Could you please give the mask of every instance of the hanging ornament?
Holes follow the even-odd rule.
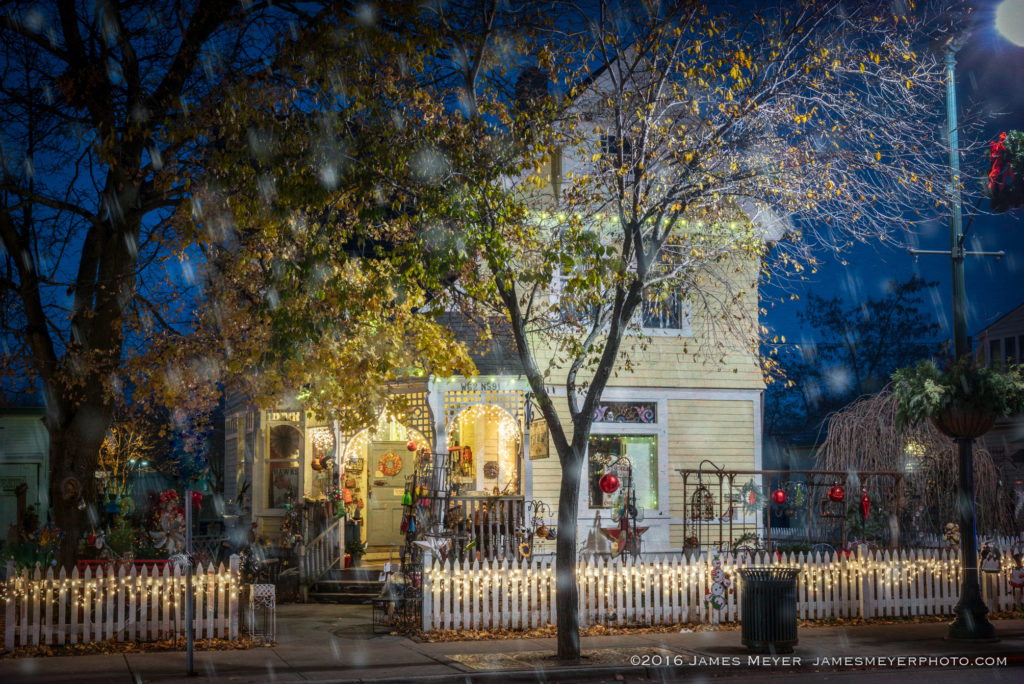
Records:
[[[837,484],[829,488],[828,492],[828,496],[829,500],[836,502],[840,502],[844,501],[845,497],[845,492],[843,487]]]
[[[544,525],[540,525],[536,531],[536,536],[540,538],[547,538],[549,534],[549,528]]]
[[[417,442],[411,440],[407,443],[406,447],[408,451],[414,452],[417,450],[418,446]]]
[[[699,484],[691,496],[691,519],[698,521],[709,521],[714,519],[714,503],[712,495],[705,485]]]
[[[861,507],[865,521],[867,521],[869,516],[871,506],[871,502],[866,489],[862,489],[862,493],[860,501]]]
[[[407,490],[403,493],[402,502],[402,506],[408,506],[412,505],[412,497],[410,492]]]
[[[609,473],[605,473],[599,480],[598,484],[601,491],[607,494],[611,494],[618,490],[620,485],[619,479],[615,474]]]
[[[780,489],[777,489],[772,492],[771,498],[774,503],[778,505],[782,505],[786,503],[787,496],[784,490]]]

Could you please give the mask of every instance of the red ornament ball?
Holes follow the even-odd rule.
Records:
[[[601,491],[607,494],[611,494],[618,490],[620,483],[618,477],[611,473],[605,473],[599,480],[598,484]]]
[[[836,502],[842,502],[845,498],[845,492],[842,486],[838,485],[833,485],[828,491],[828,497],[831,501]]]
[[[416,451],[418,447],[417,442],[413,441],[409,441],[406,446],[408,451]]]
[[[773,503],[780,505],[785,504],[787,497],[785,491],[781,489],[777,489],[773,491],[771,496]]]

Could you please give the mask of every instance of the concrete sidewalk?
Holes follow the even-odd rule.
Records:
[[[155,653],[11,659],[0,660],[0,680],[7,684],[26,682],[179,682],[192,681],[244,682],[353,681],[400,682],[499,681],[505,684],[526,681],[675,681],[687,678],[762,681],[767,677],[845,680],[856,675],[880,682],[899,675],[901,681],[939,682],[982,677],[988,682],[1024,682],[1024,620],[996,621],[999,642],[986,644],[947,642],[945,623],[802,628],[799,633],[800,642],[792,656],[756,656],[742,646],[740,631],[619,635],[583,638],[584,664],[567,667],[552,658],[556,646],[553,638],[422,643],[398,636],[372,634],[369,606],[293,605],[278,606],[278,644],[273,648],[195,653],[198,679],[185,677],[185,653]],[[994,665],[982,658],[1006,658],[1006,665]]]

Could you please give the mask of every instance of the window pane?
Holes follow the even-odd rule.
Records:
[[[988,365],[991,366],[997,365],[1001,359],[1000,348],[1000,340],[996,339],[994,340],[990,340],[989,347],[989,354]]]
[[[643,326],[647,328],[666,329],[681,329],[681,310],[679,293],[674,291],[662,298],[655,295],[648,296],[646,292],[642,303],[643,321]]]
[[[648,510],[658,508],[658,480],[657,437],[652,435],[592,435],[589,442],[588,461],[589,504],[591,508],[613,508],[621,496],[627,495],[630,484],[628,474],[630,470],[625,460],[616,465],[612,464],[624,455],[632,465],[633,485],[635,490],[637,507]],[[599,485],[600,478],[608,472],[619,477],[620,488],[609,495],[602,492]]]
[[[1008,364],[1016,361],[1018,357],[1017,354],[1016,341],[1016,337],[1007,337],[1004,341],[1004,352],[1005,362]]]

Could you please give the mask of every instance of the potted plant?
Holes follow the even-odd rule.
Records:
[[[345,549],[346,555],[351,556],[352,562],[352,567],[359,567],[361,558],[366,552],[366,543],[358,539],[351,539],[346,542]]]
[[[928,418],[942,433],[955,438],[977,438],[989,430],[996,419],[1024,411],[1024,366],[1014,364],[1004,368],[979,367],[970,357],[964,357],[943,370],[932,360],[921,361],[917,365],[899,370],[893,374],[894,391],[897,401],[896,421],[898,425],[914,425]]]

